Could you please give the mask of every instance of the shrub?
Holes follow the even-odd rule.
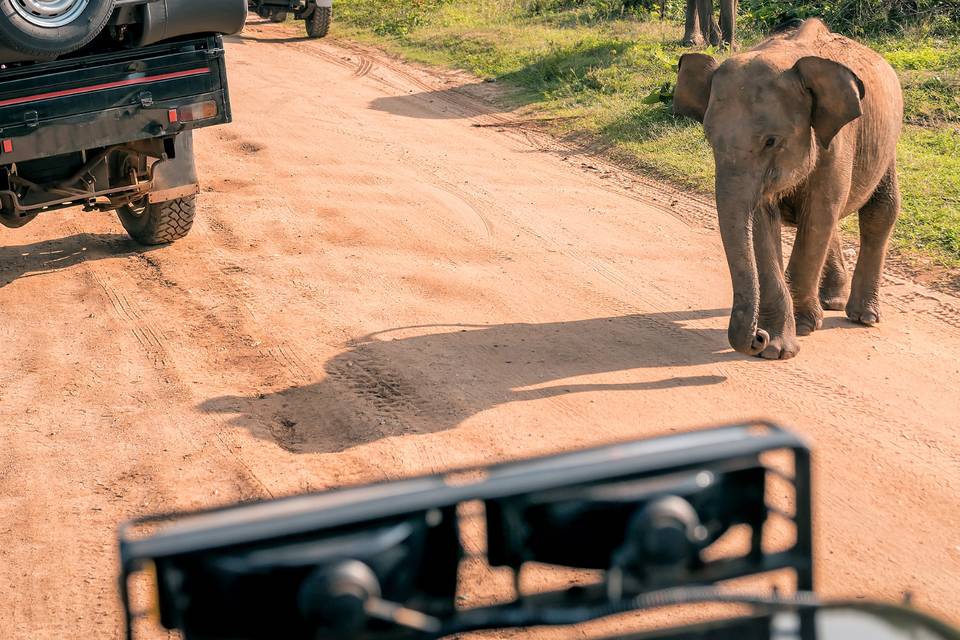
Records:
[[[762,27],[768,29],[785,20],[792,18],[821,17],[835,30],[855,36],[867,36],[899,33],[910,28],[923,28],[934,34],[954,34],[960,32],[960,2],[956,0],[802,0],[796,3],[783,0],[745,0],[741,5],[741,19],[758,23]]]

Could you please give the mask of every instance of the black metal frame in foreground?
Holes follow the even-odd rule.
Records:
[[[486,503],[491,564],[519,568],[526,560],[541,560],[518,551],[491,532],[490,513],[518,513],[517,506],[542,503],[546,496],[583,496],[585,489],[608,486],[650,487],[647,495],[656,495],[656,480],[685,478],[697,473],[735,474],[754,469],[775,474],[795,486],[794,514],[779,514],[793,519],[796,533],[792,547],[770,555],[763,552],[763,523],[773,510],[765,506],[759,520],[750,520],[753,535],[750,550],[745,556],[705,563],[681,576],[672,575],[670,583],[642,583],[643,589],[625,593],[629,596],[671,588],[693,587],[770,571],[793,570],[799,591],[808,592],[813,590],[813,571],[810,452],[802,440],[771,423],[751,423],[634,442],[463,472],[438,475],[180,515],[145,518],[125,525],[120,528],[121,588],[129,638],[133,638],[133,618],[128,591],[131,575],[149,565],[180,568],[197,566],[196,561],[210,555],[223,557],[296,541],[320,539],[342,532],[439,510],[449,514],[460,503],[478,501]],[[473,628],[553,623],[520,612],[539,607],[579,606],[581,611],[614,613],[633,602],[629,597],[611,603],[608,582],[575,590],[522,596],[522,602],[457,612],[451,604],[436,635]],[[790,476],[762,466],[760,455],[774,450],[792,453],[794,473]],[[148,537],[137,536],[139,527],[172,522]],[[492,624],[496,621],[518,620],[520,624]],[[170,584],[161,586],[160,593],[170,595]],[[492,526],[503,533],[507,521]]]

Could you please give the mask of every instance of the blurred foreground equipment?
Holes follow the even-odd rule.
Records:
[[[700,627],[668,630],[636,638],[807,640],[958,639],[957,633],[912,611],[876,605],[821,605],[813,595],[810,454],[802,441],[772,424],[747,424],[666,437],[492,467],[168,517],[147,518],[121,527],[121,587],[130,637],[148,614],[133,603],[148,591],[155,593],[155,617],[165,628],[181,630],[187,640],[238,638],[377,638],[444,637],[473,630],[574,624],[613,615],[671,606],[718,602],[751,605],[755,614]],[[471,609],[457,608],[457,583],[463,552],[461,533],[470,506],[483,511],[488,565],[508,568],[514,577],[514,591],[501,604]],[[598,571],[596,581],[560,591],[520,593],[523,566],[533,563]],[[791,574],[795,588],[788,597],[773,591],[736,592],[717,583],[772,572]]]

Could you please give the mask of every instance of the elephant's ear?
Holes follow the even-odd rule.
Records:
[[[821,57],[809,56],[800,59],[793,68],[800,78],[805,89],[811,93],[813,98],[812,117],[812,126],[820,143],[824,148],[828,148],[832,140],[843,126],[863,115],[861,101],[865,94],[865,88],[859,77],[846,66]]]
[[[713,75],[718,66],[717,60],[708,55],[699,53],[683,54],[680,59],[677,84],[674,91],[672,110],[674,114],[690,117],[702,123],[709,101]]]

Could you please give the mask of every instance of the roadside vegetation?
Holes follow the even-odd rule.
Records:
[[[662,21],[660,1],[623,0],[342,0],[338,6],[339,33],[378,44],[420,62],[460,68],[506,86],[510,107],[523,107],[544,117],[557,134],[585,137],[615,153],[618,159],[687,187],[707,192],[712,189],[713,161],[699,124],[669,115],[669,91],[679,56],[689,50],[681,46],[683,2],[667,0]],[[822,16],[833,28],[866,42],[884,55],[899,72],[906,99],[906,127],[898,155],[905,206],[894,239],[899,252],[947,267],[960,267],[960,4],[953,0],[806,0],[798,3],[775,0],[741,0],[739,20],[740,48],[749,47],[778,22],[788,17]]]

